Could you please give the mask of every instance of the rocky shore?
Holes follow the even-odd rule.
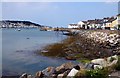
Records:
[[[69,60],[74,60],[83,58],[92,59],[90,60],[94,59],[102,57],[102,58],[104,57],[108,57],[116,54],[120,54],[120,31],[115,31],[103,30],[105,31],[101,30],[81,30],[76,32],[78,33],[78,34],[67,38],[67,39],[60,43],[58,43],[51,45],[48,46],[39,52],[41,54],[46,56],[55,57],[64,57]]]
[[[88,60],[89,59],[90,61],[82,63],[75,65],[70,62],[68,63],[62,64],[61,66],[55,67],[48,67],[45,69],[41,71],[38,71],[35,76],[29,75],[25,73],[20,77],[23,78],[81,78],[79,77],[84,78],[82,77],[87,78],[105,78],[109,76],[114,76],[113,73],[114,72],[120,71],[120,35],[120,31],[114,31],[104,30],[106,31],[100,30],[81,30],[76,32],[78,33],[78,34],[67,38],[67,39],[60,43],[58,43],[51,45],[48,46],[42,50],[40,50],[39,54],[46,56],[53,57],[64,57],[69,60],[79,60],[81,63],[81,60],[86,59]],[[117,77],[119,76],[120,77],[118,74]]]
[[[24,73],[23,76],[22,74],[20,78],[89,78],[87,77],[92,78],[105,78],[116,77],[120,77],[120,75],[119,74],[115,75],[115,74],[111,72],[116,72],[116,68],[118,68],[117,65],[120,65],[120,64],[117,63],[120,62],[120,57],[116,56],[118,55],[113,55],[115,56],[108,57],[106,61],[106,59],[102,59],[102,58],[92,60],[88,63],[82,64],[81,63],[76,65],[70,62],[62,64],[61,66],[55,67],[48,67],[45,69],[41,71],[39,71],[34,75],[30,75],[26,73]],[[119,72],[118,70],[117,72]],[[111,60],[112,59],[114,60]]]

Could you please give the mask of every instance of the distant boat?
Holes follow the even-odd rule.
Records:
[[[65,35],[69,36],[73,36],[79,33],[73,32],[62,32],[64,36]]]
[[[21,29],[16,29],[19,31],[21,31]]]
[[[53,31],[51,30],[46,30],[49,31]]]
[[[70,33],[72,32],[62,31],[63,35],[65,35],[72,36],[74,34]]]

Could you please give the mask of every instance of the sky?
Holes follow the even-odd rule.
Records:
[[[92,19],[108,17],[115,16],[118,14],[118,3],[116,2],[2,2],[2,19],[5,20],[24,20],[29,21],[40,24],[41,25],[45,25],[55,27],[66,27],[69,25],[67,24],[76,23],[83,20],[88,20]]]

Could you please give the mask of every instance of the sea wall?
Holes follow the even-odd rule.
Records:
[[[45,56],[54,57],[64,57],[69,60],[74,60],[82,58],[93,59],[103,57],[108,57],[116,54],[120,54],[120,31],[115,31],[103,30],[105,31],[101,30],[80,30],[75,32],[79,34],[77,34],[69,37],[65,40],[59,43],[54,44],[47,46],[47,49],[46,47],[38,53]]]
[[[103,30],[105,31],[101,30],[79,30],[81,31],[77,31],[78,35],[74,36],[73,35],[74,41],[68,45],[66,45],[66,48],[64,50],[66,54],[68,59],[75,58],[77,59],[81,58],[85,58],[92,59],[103,57],[107,57],[111,56],[115,54],[119,54],[120,52],[120,31],[115,31]]]

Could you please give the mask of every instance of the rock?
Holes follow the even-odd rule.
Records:
[[[28,77],[27,73],[26,73],[22,74],[23,75],[19,78],[27,78]]]
[[[55,73],[55,68],[53,67],[47,67],[46,69],[42,71],[44,75],[49,77],[50,76]]]
[[[84,68],[87,69],[94,69],[94,66],[93,68],[94,64],[92,63],[86,63]]]
[[[28,75],[28,77],[26,78],[32,78],[32,75]]]
[[[107,60],[108,65],[106,66],[111,66],[116,64],[118,61],[118,56],[116,55],[110,57],[108,57]]]
[[[76,58],[68,56],[66,56],[66,59],[69,60],[76,60]]]
[[[107,62],[110,62],[111,58],[115,59],[112,61],[117,60],[118,60],[118,56],[116,55],[112,56],[107,58]]]
[[[117,71],[110,74],[111,77],[109,78],[115,77],[116,78],[120,78],[120,71]]]
[[[96,64],[98,64],[102,66],[103,67],[107,67],[107,60],[101,58],[99,59],[95,59],[91,61],[91,63]]]
[[[56,77],[59,78],[64,78],[64,74],[60,74]]]
[[[97,65],[97,67],[103,68],[102,67],[112,66],[112,65],[115,65],[117,62],[118,61],[118,56],[117,55],[112,56],[105,59],[95,59],[90,62],[95,64],[99,64],[99,65]],[[96,69],[96,66],[95,66]],[[103,66],[101,67],[101,66]],[[100,65],[100,66],[99,65]]]
[[[71,70],[68,70],[63,73],[61,74],[58,74],[57,78],[66,78],[68,74],[70,71]]]
[[[71,70],[68,70],[63,73],[65,78],[69,73]]]
[[[104,68],[100,65],[94,65],[94,69],[99,69],[97,68],[101,69]]]
[[[79,72],[80,68],[78,65],[74,67],[73,68],[67,76],[67,78],[74,78],[77,73]]]
[[[65,63],[60,66],[56,68],[56,72],[58,73],[62,73],[69,69],[72,69],[74,65],[75,64],[73,64],[70,62],[66,63]]]
[[[57,74],[52,74],[51,77],[53,78],[57,78]]]
[[[44,74],[40,71],[36,73],[35,78],[42,78]]]

